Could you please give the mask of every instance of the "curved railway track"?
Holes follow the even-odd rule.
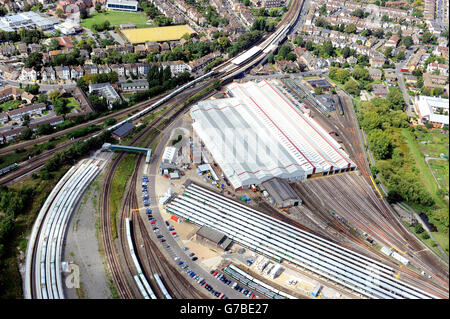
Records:
[[[120,297],[125,299],[134,298],[124,273],[122,269],[117,251],[114,245],[114,240],[112,234],[109,201],[113,178],[118,166],[123,159],[125,154],[121,153],[113,162],[106,174],[106,179],[104,183],[101,198],[101,203],[102,203],[100,215],[103,246],[104,246],[105,254],[108,266],[111,272],[112,278],[118,290]],[[187,106],[187,105],[174,112],[172,108],[167,109],[163,114],[156,119],[134,137],[131,141],[129,145],[133,146],[154,129],[164,120],[169,123],[181,113],[182,113]],[[132,194],[129,195],[127,205],[132,205]],[[124,229],[121,221],[124,216],[119,219],[119,228]],[[199,91],[204,87],[202,85],[196,89]],[[129,268],[131,264],[127,262]],[[155,135],[152,140],[156,137]]]
[[[406,230],[398,222],[385,200],[380,200],[370,180],[370,174],[367,161],[364,154],[362,137],[360,135],[352,105],[344,94],[340,94],[344,111],[344,116],[337,116],[336,121],[327,121],[325,127],[330,127],[332,131],[336,131],[340,133],[339,139],[343,140],[350,157],[353,158],[358,167],[361,177],[345,175],[321,178],[322,186],[316,186],[312,188],[315,184],[314,180],[309,181],[308,186],[299,185],[302,194],[305,198],[305,204],[318,213],[321,219],[326,221],[336,229],[360,246],[367,245],[342,227],[320,204],[319,198],[332,198],[333,205],[327,208],[346,213],[342,216],[347,218],[361,229],[375,237],[393,244],[399,248],[404,247],[413,251],[424,251],[424,247]],[[436,267],[436,262],[428,253],[427,257],[423,252],[422,256],[426,262],[415,257],[415,262],[424,267],[431,267],[434,271],[435,278],[440,282],[441,286],[404,267],[395,267],[416,285],[426,285],[429,292],[433,291],[441,297],[446,295],[442,293],[448,286],[448,281],[440,275],[443,271],[441,267]],[[391,259],[377,251],[370,251],[386,262],[393,264]],[[346,188],[358,193],[350,199],[344,196]],[[326,121],[322,115],[317,114],[321,121]]]

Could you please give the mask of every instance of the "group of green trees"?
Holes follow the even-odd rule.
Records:
[[[187,83],[193,79],[189,72],[185,72],[181,73],[174,77],[173,78],[169,67],[161,67],[156,65],[152,65],[147,76],[147,80],[149,84],[149,89],[145,91],[139,91],[132,95],[130,98],[129,104],[135,104],[163,93],[176,87],[183,84]],[[120,107],[125,107],[125,105],[121,105]]]
[[[357,108],[357,116],[361,127],[367,134],[368,145],[377,162],[377,166],[372,169],[373,172],[378,172],[381,176],[385,185],[389,189],[388,199],[392,201],[402,200],[411,203],[424,206],[432,206],[434,202],[431,196],[425,189],[421,183],[414,166],[414,161],[405,149],[402,135],[400,129],[409,127],[407,115],[404,112],[405,105],[400,92],[393,91],[389,93],[386,99],[376,98],[369,101],[361,102]]]
[[[111,28],[111,24],[108,19],[103,22],[98,24],[93,24],[92,27],[95,31],[100,32],[101,32],[112,29]]]
[[[275,29],[277,22],[272,20],[273,21],[268,20],[265,18],[261,17],[257,17],[254,22],[252,26],[251,25],[251,30],[257,30],[271,32]]]

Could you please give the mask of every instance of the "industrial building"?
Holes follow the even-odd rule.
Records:
[[[2,17],[0,17],[0,30],[8,32],[16,31],[22,28],[29,29],[34,29],[47,30],[52,28],[56,24],[61,23],[58,19],[51,17],[45,17],[38,14],[32,11],[29,11]]]
[[[222,233],[206,226],[203,226],[197,231],[196,236],[196,240],[201,241],[203,245],[204,244],[208,245],[214,248],[219,248],[225,251],[228,250],[232,243],[233,242]]]
[[[138,10],[138,1],[122,0],[108,0],[106,5],[108,9],[116,11],[120,11],[135,12]]]
[[[290,185],[284,180],[277,178],[273,178],[266,181],[261,184],[261,189],[265,190],[273,199],[278,208],[285,208],[295,206],[297,206],[303,202],[298,196]]]
[[[164,163],[173,164],[176,156],[176,148],[174,147],[166,147],[163,154],[162,159],[162,163]]]
[[[200,139],[205,146],[203,150],[207,150],[212,156],[232,185],[236,190],[253,184],[257,185],[274,177],[284,178],[290,181],[301,180],[312,177],[334,174],[354,170],[356,166],[333,138],[309,116],[305,114],[275,87],[275,81],[250,82],[241,83],[232,83],[228,88],[228,98],[202,101],[191,108],[190,114],[193,120],[193,127],[194,135]]]
[[[444,125],[449,126],[449,100],[437,97],[421,96],[416,96],[415,101],[415,110],[418,115],[421,122],[425,124],[429,123],[436,127],[443,127]]]

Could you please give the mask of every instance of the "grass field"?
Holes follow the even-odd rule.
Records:
[[[187,25],[177,25],[175,26],[170,26],[153,28],[137,29],[131,29],[121,30],[121,31],[129,41],[133,44],[148,42],[158,42],[174,40],[179,40],[183,35],[187,33],[191,34],[195,31]]]
[[[118,217],[118,215],[121,210],[121,204],[124,198],[125,194],[125,190],[127,183],[130,179],[133,173],[136,156],[136,154],[127,154],[119,165],[116,171],[112,182],[110,198],[110,207],[112,230],[112,234],[113,238],[118,238],[117,226],[116,222]]]
[[[149,25],[146,25],[147,19],[145,14],[141,12],[136,13],[122,12],[118,12],[108,11],[110,12],[92,14],[89,18],[83,20],[81,24],[82,26],[87,28],[92,29],[93,24],[100,24],[108,20],[112,26],[123,24],[135,24],[137,28],[147,27]]]

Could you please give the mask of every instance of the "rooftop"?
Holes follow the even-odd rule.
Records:
[[[355,165],[332,137],[310,117],[303,113],[290,103],[286,97],[272,85],[276,82],[263,81],[259,82],[233,83],[228,88],[231,98],[203,101],[192,107],[190,114],[194,121],[193,128],[235,188],[252,184],[258,184],[273,177],[296,179],[304,179],[306,175],[339,169],[355,167]]]
[[[127,122],[115,130],[114,129],[113,134],[119,137],[121,137],[127,135],[130,131],[134,129],[134,125],[131,123]]]

